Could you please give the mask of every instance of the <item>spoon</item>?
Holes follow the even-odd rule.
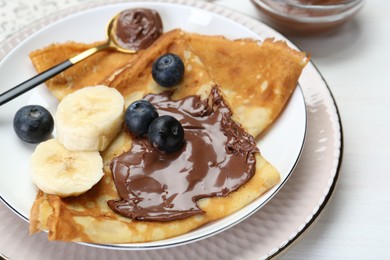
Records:
[[[121,47],[114,36],[115,23],[117,19],[121,13],[120,13],[111,18],[106,30],[107,34],[107,41],[104,43],[95,47],[93,47],[63,62],[58,64],[51,68],[31,78],[16,86],[1,94],[0,95],[0,106],[37,86],[49,79],[53,77],[72,66],[78,63],[88,57],[102,50],[107,49],[113,49],[125,53],[136,53],[136,50],[128,49]]]

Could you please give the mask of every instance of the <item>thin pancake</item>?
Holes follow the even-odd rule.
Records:
[[[215,82],[220,86],[236,117],[237,121],[241,122],[248,132],[254,136],[256,136],[262,132],[273,122],[274,122],[282,110],[296,87],[298,79],[304,67],[308,61],[305,53],[291,49],[285,42],[268,39],[260,42],[249,39],[241,39],[233,41],[227,39],[221,36],[208,36],[196,34],[185,34],[192,51],[199,57]],[[207,41],[207,47],[204,46]]]
[[[30,221],[30,232],[34,233],[43,230],[49,230],[49,240],[78,241],[100,243],[126,243],[152,241],[171,237],[186,233],[205,224],[228,215],[240,209],[260,196],[276,184],[280,178],[276,169],[258,153],[256,157],[256,173],[250,180],[236,191],[225,197],[216,197],[199,200],[199,206],[206,213],[181,220],[166,222],[132,221],[113,212],[107,205],[106,201],[119,198],[108,165],[114,157],[129,149],[131,145],[131,137],[123,131],[102,155],[104,160],[104,169],[105,175],[99,183],[86,193],[77,197],[65,199],[39,192],[31,210]],[[170,52],[176,53],[184,60],[186,68],[184,81],[175,90],[174,98],[179,98],[195,94],[205,95],[216,82],[212,79],[217,79],[218,69],[224,69],[230,66],[231,59],[227,59],[220,67],[215,67],[204,58],[199,58],[196,53],[195,40],[188,40],[187,34],[179,30],[174,30],[164,35],[148,49],[137,54],[128,64],[112,73],[103,73],[106,79],[104,82],[118,89],[125,97],[127,104],[149,93],[158,93],[165,90],[155,84],[150,75],[151,65],[154,60],[163,53]],[[203,41],[204,48],[213,48],[214,37],[204,36]],[[284,78],[292,85],[296,85],[297,76]],[[248,48],[238,41],[234,41],[231,46],[235,45],[235,48]],[[245,70],[247,74],[239,74],[244,78],[252,77],[253,72]],[[269,66],[265,60],[252,57],[265,66]],[[238,103],[232,98],[228,101],[232,108]],[[245,126],[249,122],[239,120],[246,117],[237,116],[238,121]],[[278,54],[290,56],[292,52],[286,51]],[[219,86],[228,98],[224,86]],[[254,48],[263,48],[257,42]],[[294,73],[300,73],[301,65],[299,71],[295,68]],[[271,61],[278,63],[280,59],[275,59]],[[66,49],[66,43],[62,46]],[[216,83],[222,84],[222,80]],[[253,91],[259,91],[259,87]],[[275,86],[269,83],[270,87]],[[271,109],[273,105],[268,105]],[[301,59],[298,63],[302,63]]]
[[[174,87],[175,91],[173,98],[177,99],[191,95],[200,95],[205,99],[208,95],[212,87],[216,84],[205,69],[203,64],[199,58],[192,51],[187,41],[184,37],[184,32],[180,30],[173,30],[161,36],[158,41],[145,51],[139,52],[133,61],[124,67],[119,69],[117,73],[103,81],[102,83],[115,88],[121,92],[125,98],[125,103],[129,104],[133,101],[140,99],[148,93],[160,93],[164,91],[171,90],[160,86],[153,80],[151,72],[153,62],[160,56],[169,52],[178,54],[184,62],[185,66],[185,77],[178,85]]]
[[[54,96],[60,100],[68,94],[83,87],[96,85],[117,69],[128,63],[133,59],[134,55],[110,51],[112,50],[104,50],[96,54],[77,64],[53,78],[47,81],[46,80],[46,85]],[[101,44],[100,42],[89,44],[71,42],[64,44],[53,44],[42,49],[36,50],[30,53],[30,58],[35,68],[39,73],[54,66],[88,49]]]

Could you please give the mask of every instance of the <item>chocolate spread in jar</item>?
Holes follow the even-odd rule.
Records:
[[[277,1],[271,0],[251,0],[261,12],[262,19],[280,31],[286,34],[293,34],[304,35],[315,34],[331,30],[336,28],[348,21],[363,6],[359,1],[337,0],[281,0]]]
[[[159,15],[156,11],[149,9],[137,8],[135,9],[129,9],[121,12],[117,19],[115,30],[115,39],[118,44],[122,47],[127,49],[136,50],[144,49],[150,46],[162,33],[162,21]]]
[[[199,96],[192,96],[176,101],[171,100],[169,91],[158,95],[149,93],[144,99],[152,103],[157,109],[160,115],[171,115],[180,121],[184,129],[186,143],[180,151],[168,154],[157,151],[149,142],[147,138],[138,138],[134,139],[130,150],[115,158],[111,163],[111,168],[116,186],[121,200],[108,202],[109,207],[116,212],[126,217],[142,220],[169,221],[203,213],[196,203],[199,199],[214,196],[225,196],[231,192],[236,190],[250,179],[255,174],[255,155],[258,151],[254,138],[243,130],[239,125],[231,119],[232,112],[224,102],[216,87],[214,87],[208,100],[202,101]]]

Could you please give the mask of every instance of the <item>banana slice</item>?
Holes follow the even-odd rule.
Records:
[[[113,139],[120,132],[124,118],[124,98],[116,89],[101,85],[82,88],[68,95],[62,100],[58,106],[55,117],[57,138],[67,149],[75,151],[103,151]]]
[[[31,157],[31,165],[32,179],[39,189],[48,194],[54,194],[62,197],[75,196],[79,195],[87,191],[99,181],[104,174],[103,171],[103,161],[99,151],[71,151],[67,149],[55,139],[50,139],[50,140],[40,143],[36,148]]]

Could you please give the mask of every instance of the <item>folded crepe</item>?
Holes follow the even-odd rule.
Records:
[[[233,113],[233,117],[246,131],[255,136],[260,134],[277,119],[295,88],[299,77],[309,58],[303,53],[289,48],[286,43],[269,39],[260,42],[248,39],[230,40],[220,36],[209,36],[190,33],[177,29],[163,34],[152,46],[135,54],[123,54],[107,51],[94,58],[90,58],[68,71],[47,82],[48,89],[59,99],[83,86],[94,85],[103,83],[120,91],[124,97],[127,105],[151,93],[160,93],[166,90],[153,81],[151,74],[152,63],[161,55],[169,52],[179,55],[185,64],[185,76],[179,85],[175,87],[172,98],[179,99],[192,95],[198,95],[203,99],[207,98],[212,88],[217,86]],[[39,191],[30,213],[30,234],[47,229],[49,240],[76,241],[99,243],[133,243],[159,240],[181,235],[213,221],[224,217],[242,208],[263,194],[279,182],[280,176],[276,168],[264,159],[260,153],[256,153],[256,170],[254,176],[237,190],[223,197],[204,198],[198,201],[198,206],[204,213],[183,219],[165,222],[133,220],[117,214],[108,207],[107,201],[120,199],[117,192],[109,165],[113,158],[129,150],[132,144],[132,138],[124,129],[102,154],[104,162],[104,177],[92,189],[77,197],[62,198]],[[39,73],[73,54],[85,50],[89,45],[72,42],[52,45],[31,53],[30,58]]]

